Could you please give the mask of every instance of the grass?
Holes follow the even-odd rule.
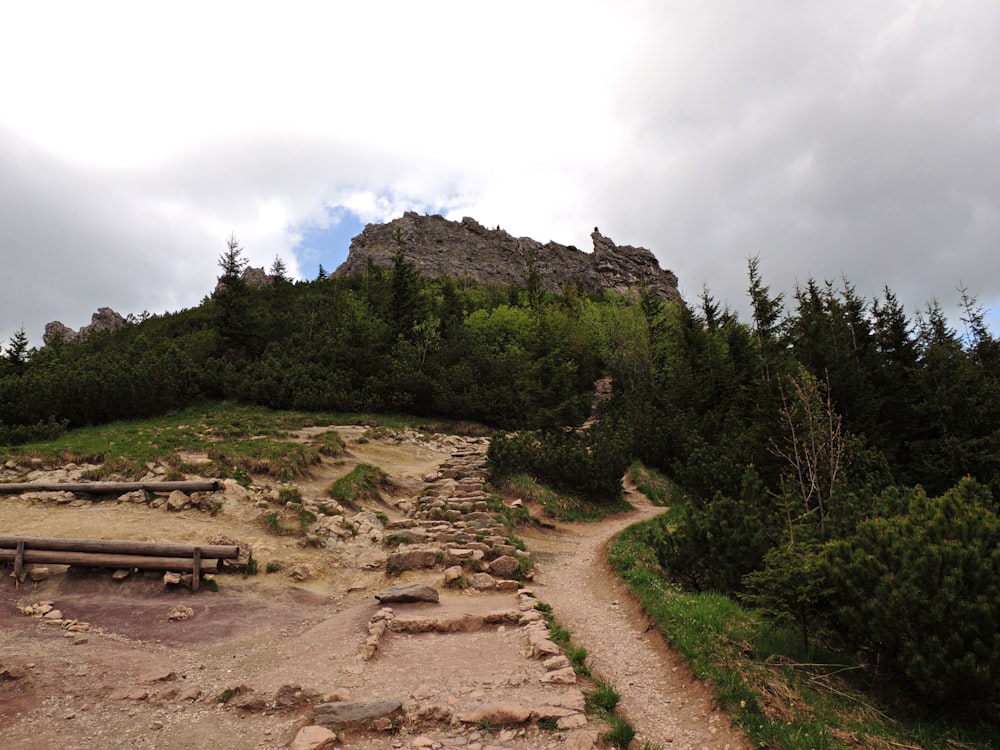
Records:
[[[251,553],[247,560],[245,568],[245,576],[253,576],[259,574],[259,564],[256,558],[255,559]]]
[[[636,461],[627,469],[627,475],[636,486],[654,505],[662,507],[670,506],[680,496],[681,491],[673,481],[655,469],[647,468],[641,462]]]
[[[592,712],[597,713],[610,714],[614,712],[620,700],[620,694],[610,685],[602,681],[599,681],[595,690],[586,695],[587,708]]]
[[[506,497],[519,497],[525,501],[540,504],[548,516],[565,521],[598,521],[611,515],[632,510],[631,506],[621,498],[609,503],[593,503],[566,493],[558,492],[539,483],[528,475],[515,475],[506,479],[498,488]]]
[[[338,424],[361,424],[374,428],[405,428],[454,434],[489,435],[493,430],[471,422],[442,420],[430,423],[420,417],[363,413],[314,413],[274,410],[228,402],[208,402],[152,419],[119,422],[71,430],[52,440],[15,446],[0,446],[0,463],[11,459],[21,463],[29,462],[40,468],[57,468],[69,463],[100,465],[84,477],[90,480],[115,478],[135,479],[147,474],[147,463],[160,463],[180,476],[187,474],[237,478],[248,482],[250,475],[262,475],[286,481],[305,475],[322,457],[342,455],[345,448],[341,436],[334,430],[326,431],[307,444],[292,440],[294,432],[307,427],[323,427]],[[209,462],[190,463],[184,456],[190,453],[208,455]]]
[[[340,434],[334,430],[330,430],[321,434],[312,441],[321,454],[328,457],[337,458],[345,454],[346,446]]]
[[[361,501],[368,500],[377,500],[379,496],[379,490],[387,477],[386,473],[378,467],[363,463],[357,465],[350,473],[339,479],[329,488],[328,495],[347,507],[356,508]]]
[[[632,725],[620,716],[612,715],[607,718],[609,726],[609,730],[602,736],[605,741],[622,750],[627,750],[635,736],[636,732]]]
[[[842,657],[815,647],[803,653],[800,636],[794,629],[777,627],[718,593],[689,593],[662,577],[654,551],[644,542],[648,522],[629,527],[609,548],[609,560],[618,573],[625,580],[663,634],[688,662],[694,675],[713,684],[719,704],[747,734],[755,746],[789,750],[857,748],[903,748],[984,750],[1000,747],[1000,730],[985,724],[964,725],[943,721],[921,721],[905,715],[894,715],[865,691],[860,670],[844,662]]]
[[[279,503],[283,505],[290,503],[301,503],[302,501],[301,490],[297,487],[290,487],[288,488],[281,488],[278,493],[279,497]]]
[[[238,478],[239,472],[288,479],[302,475],[321,458],[317,447],[290,441],[291,432],[304,427],[331,423],[321,415],[275,411],[225,402],[207,404],[150,420],[119,422],[73,430],[52,441],[3,448],[0,453],[2,460],[29,461],[41,467],[51,468],[69,463],[101,465],[87,473],[87,479],[103,479],[115,476],[137,478],[147,473],[147,463],[159,462],[178,474],[196,474]],[[208,457],[209,463],[189,463],[184,456],[189,453],[201,453]]]

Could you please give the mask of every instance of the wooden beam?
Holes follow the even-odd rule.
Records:
[[[180,480],[174,481],[94,482],[8,482],[0,483],[0,494],[16,494],[32,491],[63,491],[84,494],[110,494],[130,492],[144,489],[156,493],[165,493],[177,490],[188,492],[202,491],[213,492],[218,490],[220,483],[216,480]]]
[[[55,550],[25,549],[23,553],[23,563],[59,564],[83,567],[121,569],[141,569],[188,572],[194,572],[195,558],[171,557],[157,557],[151,556],[59,551]],[[200,573],[218,573],[218,559],[199,559]],[[0,549],[0,562],[9,562],[15,560],[17,553],[15,549]]]
[[[26,550],[40,550],[135,555],[146,555],[164,557],[193,557],[195,549],[200,549],[203,556],[218,559],[237,559],[239,555],[239,547],[235,545],[218,545],[188,544],[123,540],[68,538],[53,538],[22,536],[0,536],[0,550],[16,548],[20,543],[24,544]]]

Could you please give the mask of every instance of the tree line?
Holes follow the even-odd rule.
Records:
[[[600,362],[582,309],[591,302],[571,288],[556,296],[516,287],[498,288],[470,285],[452,277],[422,278],[401,251],[388,271],[370,265],[365,273],[354,278],[321,276],[310,282],[292,282],[278,261],[264,286],[249,285],[241,274],[247,263],[233,237],[219,260],[221,273],[216,291],[195,309],[134,319],[118,330],[92,333],[81,343],[53,342],[38,351],[28,349],[22,332],[12,340],[0,362],[0,440],[8,443],[48,437],[60,429],[151,416],[209,399],[232,399],[273,408],[336,411],[392,411],[475,420],[502,428],[536,428],[577,423],[585,417]]]
[[[868,666],[874,685],[902,692],[917,705],[1000,718],[1000,348],[973,296],[961,289],[962,333],[951,327],[935,301],[911,319],[890,289],[874,300],[863,299],[847,279],[838,284],[807,281],[786,301],[763,282],[757,259],[750,260],[748,277],[752,319],[745,322],[717,305],[706,289],[695,307],[670,302],[644,308],[648,341],[639,344],[644,364],[634,386],[614,400],[608,417],[631,435],[632,453],[674,479],[688,494],[680,512],[649,526],[647,534],[666,573],[693,589],[723,591],[800,630],[804,648],[817,643],[852,655]]]

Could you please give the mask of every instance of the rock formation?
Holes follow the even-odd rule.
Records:
[[[352,240],[347,260],[336,270],[335,275],[361,275],[367,270],[369,259],[377,268],[392,268],[394,257],[400,250],[422,275],[436,277],[446,274],[484,284],[526,286],[532,265],[544,290],[561,291],[568,283],[576,283],[583,292],[598,293],[610,288],[622,294],[630,290],[649,291],[663,298],[679,298],[677,278],[672,272],[661,269],[654,254],[646,248],[617,245],[595,229],[592,235],[595,250],[591,253],[553,242],[542,244],[530,238],[518,238],[499,228],[489,230],[468,216],[457,223],[438,216],[421,216],[412,211],[386,224],[370,224]]]
[[[57,339],[61,339],[64,343],[76,343],[84,340],[92,332],[117,330],[126,324],[126,319],[109,307],[101,307],[92,316],[91,325],[84,326],[78,331],[73,330],[59,321],[54,321],[46,324],[43,340],[47,346]]]

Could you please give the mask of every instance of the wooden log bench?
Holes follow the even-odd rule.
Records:
[[[239,547],[235,545],[199,545],[121,540],[58,538],[19,536],[0,536],[0,562],[14,562],[14,577],[19,580],[24,564],[45,563],[97,568],[160,570],[192,574],[192,591],[198,592],[202,573],[218,573],[220,560],[239,558]]]
[[[215,480],[179,480],[175,481],[142,481],[42,482],[8,482],[0,483],[0,494],[17,494],[36,491],[60,491],[95,495],[121,493],[142,490],[159,493],[165,493],[177,490],[185,492],[213,492],[219,489],[219,482]]]

